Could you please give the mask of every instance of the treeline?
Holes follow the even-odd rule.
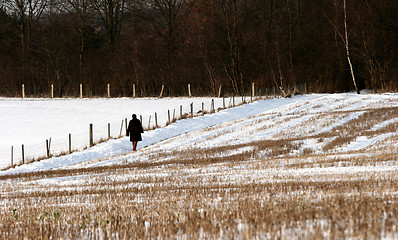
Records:
[[[282,0],[0,0],[0,95],[5,96],[16,96],[20,94],[21,84],[25,84],[26,96],[46,96],[53,84],[56,97],[77,96],[82,83],[85,96],[102,96],[106,94],[106,84],[112,84],[112,96],[131,96],[133,83],[139,96],[157,96],[164,84],[164,96],[187,96],[187,84],[191,85],[193,95],[216,95],[221,84],[224,94],[246,94],[250,92],[252,82],[259,89],[275,88],[286,94],[296,86],[305,86],[311,92],[353,91],[362,89],[381,90],[394,90],[398,88],[398,1],[382,0]]]

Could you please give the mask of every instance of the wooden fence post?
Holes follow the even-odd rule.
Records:
[[[223,109],[225,109],[226,108],[225,103],[225,97],[223,97]]]
[[[136,88],[134,83],[133,86],[133,98],[136,98]]]
[[[125,129],[127,133],[128,124],[127,121],[128,121],[126,117],[125,119]]]
[[[211,113],[214,113],[215,112],[215,108],[214,99],[212,99],[211,108]]]
[[[122,135],[122,131],[123,125],[124,120],[122,119],[120,130],[119,137],[123,136]]]
[[[158,128],[157,113],[155,111],[155,128]]]
[[[89,127],[89,145],[90,147],[94,146],[93,135],[93,124],[90,124]]]
[[[69,134],[69,154],[73,153],[72,152],[72,143],[71,140],[72,142],[71,134]]]
[[[191,116],[192,118],[194,114],[193,111],[193,101],[191,104]]]
[[[111,137],[111,131],[110,126],[111,128],[110,123],[108,123],[108,139],[112,138]]]
[[[161,92],[159,96],[159,98],[162,98],[164,90],[164,85],[162,85]]]
[[[204,115],[204,103],[202,101],[202,115]]]
[[[22,84],[22,98],[25,98],[25,86],[26,85]]]
[[[24,146],[22,143],[22,164],[25,164],[25,155]]]
[[[151,114],[149,117],[148,126],[148,130],[150,130],[150,126],[151,118]]]
[[[13,167],[13,146],[11,146],[11,167]]]
[[[83,98],[83,87],[81,83],[80,86],[80,98]]]
[[[252,88],[251,101],[252,103],[255,93],[255,85],[253,81],[252,84]]]
[[[188,95],[190,99],[191,97],[191,88],[189,83],[188,85]]]
[[[180,119],[182,119],[183,111],[182,105],[180,105]]]
[[[46,140],[46,155],[48,159],[49,157],[49,150],[48,146],[49,142],[47,138]]]
[[[222,97],[221,96],[222,85],[221,83],[219,89],[218,94],[218,98]]]
[[[168,110],[168,124],[171,124],[170,114],[170,110]]]
[[[47,138],[46,143],[47,157],[48,158],[50,158],[51,153],[50,152],[51,138],[48,140]]]
[[[54,98],[54,84],[51,84],[51,98]]]
[[[107,98],[110,98],[110,84],[107,84]]]

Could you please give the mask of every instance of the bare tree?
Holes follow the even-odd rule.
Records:
[[[106,32],[107,41],[113,53],[115,50],[115,44],[120,34],[122,25],[122,21],[124,16],[124,12],[126,7],[126,0],[90,0],[94,8],[97,12],[105,28]]]
[[[27,53],[26,52],[29,47],[30,39],[31,41],[32,28],[38,21],[49,4],[49,0],[3,0],[2,4],[18,21],[18,28],[16,29],[16,33],[19,38],[20,42],[21,58],[22,78],[22,82],[25,82],[26,78],[26,69],[27,65],[26,58]]]
[[[168,66],[167,79],[169,83],[175,83],[176,79],[175,68],[177,51],[179,50],[181,44],[180,33],[184,30],[182,30],[184,23],[182,20],[190,11],[192,4],[195,2],[191,0],[151,0],[151,8],[155,11],[154,15],[152,19],[156,29],[161,38],[165,40],[166,44],[167,54],[167,64]]]
[[[347,20],[347,7],[346,0],[342,0],[343,2],[343,9],[344,19],[343,17],[344,23],[344,33],[342,33],[336,25],[331,19],[326,16],[334,28],[336,33],[339,35],[343,42],[344,43],[347,61],[349,65],[351,75],[354,87],[357,93],[360,94],[360,92],[358,88],[354,72],[353,65],[351,60],[350,51],[349,38]]]
[[[62,10],[69,13],[73,15],[77,21],[78,28],[79,42],[79,82],[86,85],[86,77],[84,68],[85,64],[85,50],[87,30],[87,25],[89,21],[91,6],[90,0],[67,0],[65,1],[60,1],[59,6],[62,7]]]
[[[349,64],[351,74],[353,83],[356,91],[359,95],[360,94],[356,81],[353,66],[351,60],[349,48],[348,30],[347,23],[347,13],[346,0],[343,0],[344,18],[344,44],[345,42],[347,60]]]
[[[223,19],[226,30],[227,41],[228,47],[228,63],[224,63],[224,68],[225,72],[230,80],[232,84],[233,90],[235,94],[244,95],[243,74],[241,68],[240,32],[238,24],[239,19],[238,12],[238,0],[221,0],[221,7],[223,14]]]

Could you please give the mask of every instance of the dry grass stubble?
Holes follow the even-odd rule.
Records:
[[[398,178],[396,172],[397,159],[396,150],[397,134],[380,141],[368,150],[345,154],[320,153],[310,149],[301,151],[304,141],[311,139],[323,139],[317,143],[326,145],[325,149],[329,151],[348,143],[357,136],[370,136],[393,132],[396,124],[390,124],[375,131],[369,131],[374,125],[397,117],[397,108],[362,110],[360,117],[321,135],[315,134],[304,125],[294,126],[295,130],[303,129],[303,136],[289,134],[290,129],[283,130],[277,138],[232,145],[210,147],[205,149],[193,147],[184,150],[170,151],[143,149],[142,154],[148,151],[148,160],[112,166],[50,171],[0,177],[0,234],[4,239],[74,239],[78,238],[101,239],[250,239],[254,238],[267,239],[339,239],[352,238],[367,239],[387,237],[398,238]],[[280,124],[295,116],[277,120]],[[328,139],[337,139],[332,144]],[[258,121],[260,128],[265,125]],[[232,134],[232,130],[223,134]]]

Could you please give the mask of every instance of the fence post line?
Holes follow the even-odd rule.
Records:
[[[225,109],[226,108],[225,103],[225,97],[223,97],[223,109]]]
[[[127,124],[127,118],[125,118],[125,127],[127,133],[128,122]]]
[[[180,105],[180,119],[182,119],[183,111],[182,105]]]
[[[11,167],[13,167],[13,146],[11,146]]]
[[[72,146],[71,139],[72,141],[71,137],[71,134],[69,134],[69,154],[73,153],[72,152]]]
[[[133,86],[133,98],[136,98],[136,87],[134,83]]]
[[[90,124],[89,127],[89,145],[91,148],[94,144],[93,137],[93,124]]]
[[[171,122],[170,115],[170,110],[168,110],[168,124],[172,123]]]
[[[83,98],[83,87],[81,83],[80,86],[80,98]]]
[[[194,114],[193,113],[193,101],[191,104],[191,116],[192,118]]]
[[[54,84],[51,84],[51,98],[54,98]]]
[[[189,83],[188,85],[188,95],[190,99],[191,97],[191,87]]]
[[[157,120],[157,114],[155,111],[155,128],[158,128],[158,120],[157,122],[158,118]]]
[[[25,155],[24,146],[22,143],[22,164],[25,164]]]
[[[110,84],[107,84],[107,98],[110,98]]]
[[[204,115],[204,103],[202,101],[202,115]]]
[[[25,98],[25,86],[26,85],[22,84],[22,98]]]
[[[151,118],[151,114],[149,117],[148,126],[148,130],[150,130],[150,126]]]
[[[112,138],[111,137],[111,132],[110,129],[111,131],[110,127],[111,127],[109,122],[108,125],[108,139]]]

